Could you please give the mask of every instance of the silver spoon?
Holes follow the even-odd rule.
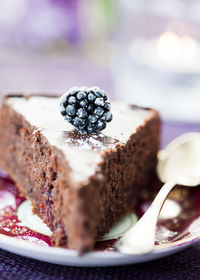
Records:
[[[175,139],[163,150],[158,153],[158,159],[157,172],[159,177],[164,184],[151,205],[139,221],[130,229],[124,235],[115,245],[116,249],[123,253],[132,254],[143,254],[151,252],[154,247],[156,226],[160,211],[169,193],[176,184],[178,184],[193,187],[200,184],[200,133],[194,133],[185,134]]]

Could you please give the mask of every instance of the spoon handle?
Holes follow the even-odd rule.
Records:
[[[166,182],[158,193],[152,204],[138,222],[128,230],[124,236],[117,242],[115,246],[120,252],[130,254],[143,254],[148,253],[152,251],[154,247],[155,237],[156,226],[159,214],[166,198],[169,193],[176,184],[176,183],[172,181]]]

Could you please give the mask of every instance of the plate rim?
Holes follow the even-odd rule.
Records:
[[[5,250],[22,256],[31,258],[36,260],[43,261],[56,264],[73,266],[78,267],[94,267],[111,266],[141,263],[153,260],[167,256],[171,255],[188,247],[200,240],[200,232],[193,235],[191,234],[177,241],[156,245],[154,250],[151,253],[139,255],[124,254],[120,252],[116,251],[94,251],[86,253],[80,257],[77,251],[75,250],[56,247],[42,246],[38,244],[35,244],[25,240],[17,239],[15,237],[7,236],[3,234],[0,234],[0,247]],[[65,257],[65,259],[61,258]]]

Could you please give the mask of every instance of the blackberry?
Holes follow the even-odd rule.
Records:
[[[60,106],[60,112],[66,121],[72,124],[80,133],[85,134],[95,134],[106,128],[106,123],[112,121],[112,114],[110,110],[110,104],[107,100],[106,92],[96,87],[89,88],[83,87],[80,88],[74,87],[61,97]]]

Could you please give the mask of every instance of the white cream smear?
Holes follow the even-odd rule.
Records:
[[[181,212],[181,207],[179,203],[178,203],[174,200],[167,198],[163,206],[159,215],[159,220],[171,219],[177,217]],[[145,203],[142,208],[143,212],[146,212],[151,204],[150,202],[146,203]]]
[[[53,234],[52,233],[49,227],[35,214],[33,214],[32,206],[30,200],[26,200],[18,207],[17,211],[17,215],[19,222],[20,220],[20,225],[26,226],[28,228],[34,231],[42,234],[47,236],[51,236]],[[120,237],[127,231],[136,223],[138,219],[135,213],[130,213],[123,218],[119,221],[110,229],[109,233],[108,233],[103,236],[102,240],[108,240],[115,239]]]
[[[74,127],[70,124],[66,122],[60,113],[60,98],[36,96],[32,96],[28,98],[13,97],[7,98],[7,104],[12,107],[15,111],[23,116],[31,125],[36,127],[35,133],[37,130],[47,139],[50,145],[55,146],[63,152],[71,169],[71,180],[75,183],[87,183],[89,177],[98,171],[98,165],[102,160],[102,152],[107,149],[116,149],[116,142],[122,145],[126,143],[131,135],[135,133],[138,127],[144,125],[145,121],[151,118],[154,113],[148,110],[133,108],[129,105],[116,102],[111,102],[111,109],[113,116],[113,120],[108,124],[106,129],[98,136],[94,135],[88,136],[86,140],[83,136],[78,139],[73,139],[69,136],[74,133]]]
[[[34,231],[42,234],[47,236],[51,236],[52,233],[50,229],[37,215],[33,213],[32,209],[32,205],[30,201],[28,200],[26,200],[22,203],[21,203],[17,210],[17,216],[19,221],[20,221],[19,225],[24,226]]]

